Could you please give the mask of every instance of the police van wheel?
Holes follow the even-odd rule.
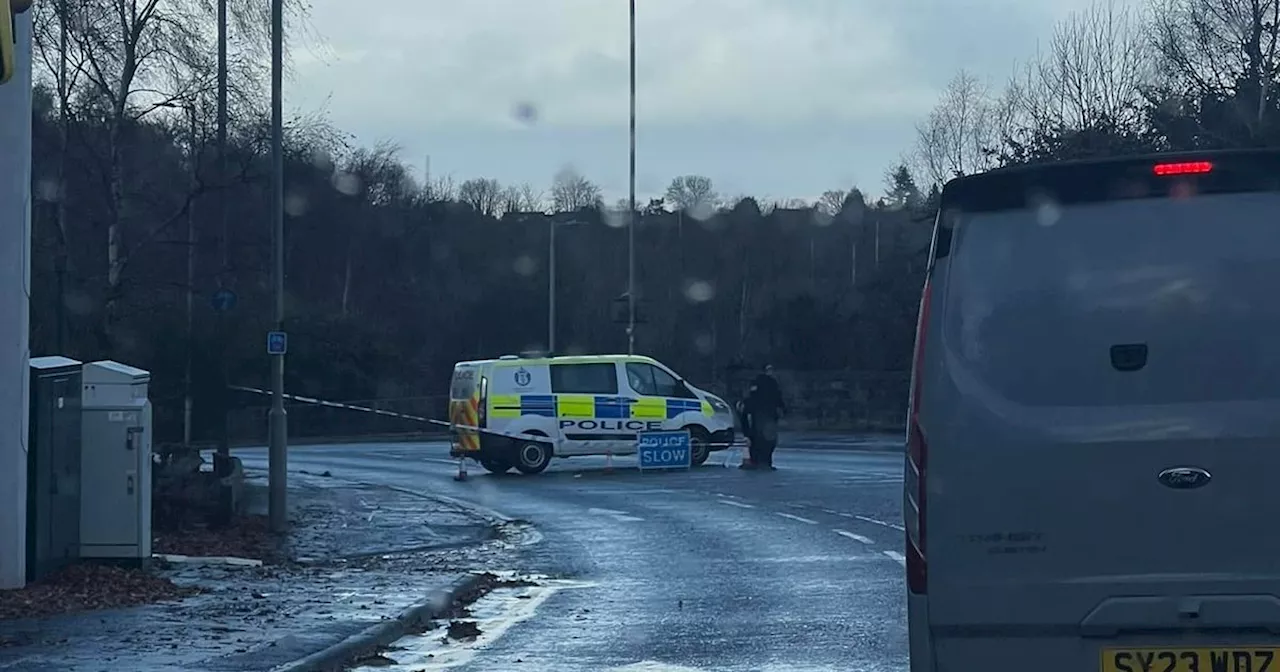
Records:
[[[699,466],[705,463],[711,454],[709,437],[705,431],[700,428],[694,427],[688,428],[690,435],[691,461],[693,466]]]
[[[529,440],[516,443],[516,469],[522,473],[528,475],[538,474],[546,469],[552,459],[552,452],[550,444]]]

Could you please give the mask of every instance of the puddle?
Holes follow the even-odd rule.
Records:
[[[429,672],[454,668],[467,664],[478,654],[500,639],[515,625],[534,617],[545,602],[561,590],[593,587],[595,583],[534,577],[520,577],[535,584],[524,586],[498,586],[468,607],[469,617],[454,619],[452,624],[443,620],[437,622],[437,627],[424,633],[403,637],[382,652],[376,664],[354,667],[350,672]],[[513,573],[510,577],[494,572],[501,578],[518,578]],[[464,637],[455,640],[449,634]]]

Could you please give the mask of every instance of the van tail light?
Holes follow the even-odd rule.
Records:
[[[487,377],[482,376],[480,381],[479,392],[479,396],[476,411],[477,424],[479,428],[483,428],[487,426],[487,392],[488,382]]]
[[[905,547],[907,582],[910,594],[927,594],[926,532],[927,468],[928,445],[919,420],[920,407],[924,377],[923,362],[927,326],[929,321],[931,282],[927,278],[923,290],[918,317],[909,404],[906,453],[907,463],[904,478],[905,491],[904,512],[906,527],[906,542]]]
[[[1171,176],[1197,174],[1206,174],[1212,172],[1213,168],[1213,163],[1206,161],[1194,161],[1192,162],[1182,162],[1162,163],[1154,164],[1153,171],[1156,176]]]

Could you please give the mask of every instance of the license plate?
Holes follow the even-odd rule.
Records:
[[[1107,648],[1102,651],[1101,672],[1280,672],[1280,647],[1268,647],[1232,646],[1226,647],[1169,648]]]

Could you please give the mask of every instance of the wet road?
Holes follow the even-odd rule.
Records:
[[[614,473],[604,473],[602,458],[559,459],[540,477],[493,476],[473,465],[468,482],[452,481],[456,468],[443,444],[369,444],[291,449],[290,470],[331,471],[335,477],[420,489],[474,502],[511,517],[535,522],[543,539],[523,548],[513,567],[488,568],[538,574],[555,579],[514,601],[476,606],[491,617],[484,641],[464,652],[440,653],[404,669],[477,671],[540,670],[571,672],[690,670],[906,670],[905,612],[900,501],[901,453],[844,450],[778,450],[779,471],[759,473],[720,467],[725,453],[714,453],[707,466],[689,472],[637,473],[633,459],[617,458]],[[266,468],[262,451],[240,452],[247,466]]]

